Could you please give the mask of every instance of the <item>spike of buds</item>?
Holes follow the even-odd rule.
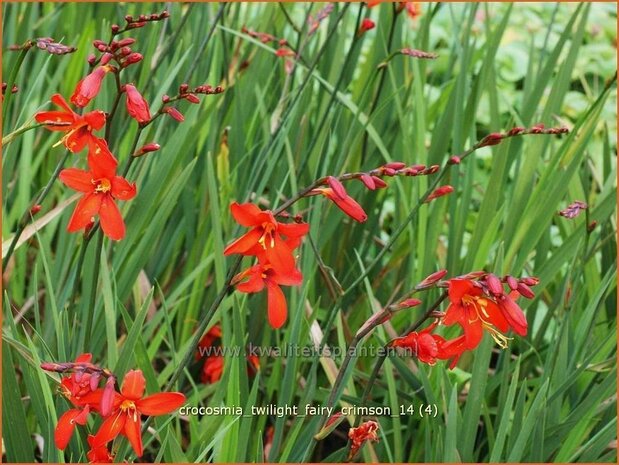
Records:
[[[430,194],[424,202],[424,203],[428,203],[433,200],[440,197],[447,195],[453,192],[454,188],[453,187],[449,185],[445,185],[437,188]]]
[[[400,53],[403,55],[415,58],[424,59],[435,59],[439,56],[435,53],[427,52],[420,50],[409,48],[400,49]]]

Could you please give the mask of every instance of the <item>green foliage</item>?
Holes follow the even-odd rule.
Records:
[[[158,142],[162,149],[135,160],[127,177],[139,187],[136,199],[121,204],[128,235],[121,242],[104,241],[98,264],[95,242],[85,248],[83,235],[66,233],[72,203],[16,249],[4,272],[3,321],[3,438],[7,461],[86,461],[86,434],[77,435],[63,454],[52,445],[57,418],[69,407],[57,392],[59,377],[40,370],[41,361],[68,362],[84,351],[121,378],[128,369],[142,369],[149,393],[162,391],[177,369],[181,371],[172,388],[186,394],[189,406],[299,405],[300,416],[167,416],[155,418],[143,434],[147,461],[284,462],[345,460],[349,417],[321,442],[313,441],[322,419],[303,415],[305,405],[325,404],[343,357],[261,356],[258,374],[249,373],[245,357],[226,356],[222,381],[203,385],[190,340],[226,281],[234,260],[223,256],[224,246],[241,233],[228,212],[230,202],[250,200],[272,210],[319,177],[376,168],[388,161],[441,165],[490,133],[539,124],[570,127],[569,136],[524,136],[480,149],[445,174],[456,192],[412,212],[433,177],[388,178],[389,188],[370,192],[355,180],[345,186],[370,216],[365,224],[356,224],[320,196],[301,200],[288,211],[310,222],[311,232],[299,250],[304,285],[286,291],[290,316],[280,331],[269,328],[264,296],[227,292],[209,325],[221,323],[224,346],[315,346],[321,342],[345,352],[355,331],[371,316],[434,271],[447,267],[450,277],[481,269],[499,274],[540,277],[534,300],[519,299],[530,325],[526,339],[513,335],[507,350],[498,349],[489,336],[452,371],[442,361],[431,367],[409,358],[389,358],[380,371],[367,406],[415,406],[416,414],[380,418],[380,441],[363,447],[362,461],[616,462],[616,178],[616,6],[612,4],[423,4],[423,14],[413,20],[389,5],[338,4],[312,37],[307,39],[307,19],[325,5],[309,3],[213,4],[171,2],[169,19],[131,32],[144,61],[127,69],[126,82],[133,82],[157,111],[163,95],[175,95],[180,83],[223,85],[224,94],[203,97],[200,105],[178,104],[186,119],[180,124],[165,115],[143,131],[139,143]],[[3,5],[3,72],[20,90],[3,101],[4,136],[28,124],[56,92],[68,97],[86,72],[92,39],[108,40],[110,23],[123,24],[124,15],[163,11],[164,4],[110,3],[15,3]],[[56,134],[37,127],[2,144],[3,248],[64,155]],[[423,306],[401,312],[361,342],[361,348],[375,348],[408,329],[439,295],[435,289],[423,295]],[[357,356],[349,367],[336,405],[359,405],[377,357]],[[138,130],[121,105],[110,134],[110,147],[124,165]],[[73,54],[55,57],[35,48],[24,54],[7,51],[8,45],[48,36],[79,49]],[[263,43],[242,32],[242,26],[286,39],[302,56],[289,75],[274,43]],[[74,194],[56,181],[42,205],[41,216]],[[115,94],[114,81],[106,79],[99,95],[88,108],[110,110]],[[405,47],[439,53],[435,61],[397,55],[381,68],[390,53]],[[556,214],[574,200],[584,200],[590,208],[571,221]],[[354,41],[360,18],[372,17],[377,27]],[[123,439],[115,460],[136,459]],[[437,417],[418,415],[421,404],[436,405]],[[70,155],[66,166],[84,166],[84,154]],[[386,254],[378,256],[400,226],[403,231]],[[337,302],[331,291],[341,285],[347,294]]]

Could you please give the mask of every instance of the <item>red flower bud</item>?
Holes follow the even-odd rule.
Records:
[[[40,204],[36,204],[31,207],[30,212],[31,215],[34,215],[41,211],[42,207]]]
[[[139,53],[135,52],[128,55],[123,62],[123,65],[126,66],[137,63],[143,60],[143,56]]]
[[[158,151],[160,149],[160,145],[156,143],[148,143],[143,146],[134,154],[132,155],[135,157],[139,157],[147,153]]]
[[[128,114],[133,118],[140,123],[147,123],[151,118],[148,103],[132,84],[128,84],[125,86],[126,92],[126,105]]]
[[[120,30],[120,26],[116,24],[113,24],[110,28],[112,33],[115,34],[117,34]]]
[[[504,136],[500,133],[492,133],[488,135],[480,142],[479,147],[491,146],[499,144],[502,140]]]
[[[508,131],[508,135],[510,136],[514,136],[523,133],[525,130],[525,128],[521,127],[515,127]]]
[[[185,99],[189,102],[195,104],[199,104],[200,102],[199,98],[194,94],[186,94]]]
[[[189,89],[189,85],[186,83],[184,83],[179,86],[179,92],[180,94],[184,94],[187,93],[188,89]]]
[[[391,168],[383,168],[382,170],[385,175],[388,176],[393,176],[396,174],[396,170]]]
[[[424,203],[427,203],[437,198],[450,194],[454,190],[452,186],[448,185],[443,186],[439,187],[432,192],[425,201]]]
[[[415,288],[419,290],[427,288],[432,286],[442,279],[443,277],[447,275],[448,271],[444,269],[431,274],[419,283]]]
[[[518,280],[512,276],[507,276],[506,279],[506,281],[511,290],[517,290],[518,286]]]
[[[376,189],[376,185],[374,180],[371,176],[366,173],[363,173],[359,178],[368,189],[372,191]]]
[[[107,52],[102,55],[100,62],[101,65],[106,65],[110,62],[113,57],[113,54]]]
[[[127,38],[120,40],[118,43],[119,47],[124,47],[129,46],[135,43],[136,41],[136,39],[132,38]]]
[[[489,290],[492,294],[496,296],[500,296],[504,294],[503,286],[501,282],[497,276],[491,273],[486,276],[485,280]]]
[[[391,162],[384,165],[384,168],[388,168],[398,171],[396,170],[400,170],[406,167],[406,164],[402,162]]]
[[[84,107],[99,93],[103,78],[108,72],[113,69],[109,66],[100,66],[91,73],[81,80],[79,82],[70,100],[74,104],[79,107]]]
[[[341,182],[336,178],[332,176],[328,176],[327,179],[327,183],[331,188],[336,195],[342,199],[346,198],[348,196],[346,190]]]
[[[375,22],[368,18],[365,18],[362,22],[359,29],[358,34],[360,36],[362,35],[366,32],[374,28],[375,26]]]
[[[91,66],[95,64],[96,60],[96,56],[93,54],[89,54],[87,58],[87,61]]]
[[[520,295],[528,299],[531,299],[535,297],[534,293],[527,285],[522,282],[520,282],[517,287],[517,290]]]
[[[461,163],[461,158],[458,156],[451,156],[448,162],[449,165],[456,165]]]
[[[115,385],[115,381],[113,377],[109,377],[106,382],[101,399],[101,406],[100,404],[101,415],[104,417],[108,416],[111,412],[113,405],[115,391],[114,387]]]
[[[525,277],[519,280],[528,286],[534,286],[538,284],[539,282],[539,278],[535,277]]]
[[[171,117],[179,122],[183,122],[184,121],[184,117],[176,108],[172,107],[168,107],[165,111]]]
[[[423,302],[421,300],[413,298],[409,298],[402,301],[397,305],[398,307],[403,309],[407,308],[411,308],[419,305]]]
[[[275,51],[276,56],[281,57],[295,56],[295,52],[287,48],[281,47]]]
[[[375,185],[375,188],[379,189],[381,188],[385,188],[387,187],[387,183],[380,178],[381,177],[371,175],[373,176],[371,176],[374,181]]]

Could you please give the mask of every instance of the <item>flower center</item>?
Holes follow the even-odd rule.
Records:
[[[265,251],[267,247],[273,248],[275,241],[274,236],[275,226],[271,223],[263,223],[262,226],[264,232],[258,242],[262,247]],[[268,239],[268,245],[266,244]]]
[[[137,421],[138,415],[137,409],[134,401],[127,399],[125,399],[121,404],[119,409],[123,412],[127,413],[127,415],[131,415],[132,416],[134,421]]]
[[[111,189],[111,184],[110,180],[106,178],[104,178],[97,180],[93,180],[93,184],[95,184],[95,192],[100,192],[105,193],[110,191]]]
[[[486,298],[479,296],[474,296],[466,295],[462,297],[462,302],[467,309],[469,309],[469,324],[480,319],[482,323],[483,328],[488,331],[488,332],[497,344],[503,349],[507,348],[509,338],[498,331],[489,320],[490,316],[487,311],[488,301]],[[476,318],[471,319],[471,315],[476,315]]]

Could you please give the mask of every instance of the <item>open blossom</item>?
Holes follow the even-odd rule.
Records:
[[[95,137],[91,132],[99,130],[105,125],[106,118],[104,112],[97,110],[80,115],[73,111],[64,98],[59,94],[54,94],[51,98],[52,103],[62,108],[62,111],[46,111],[38,112],[35,116],[36,121],[40,123],[53,123],[45,126],[48,130],[66,132],[66,133],[59,143],[63,143],[67,149],[74,153],[79,152],[91,143]],[[54,123],[66,123],[62,125],[54,125]]]
[[[76,232],[89,226],[95,216],[99,216],[102,230],[110,239],[119,240],[125,236],[125,225],[115,200],[131,200],[136,194],[136,184],[130,184],[125,178],[116,175],[116,165],[107,163],[103,164],[93,163],[88,171],[76,168],[69,168],[60,172],[59,179],[68,187],[84,194],[77,204],[67,227],[69,232]]]
[[[126,105],[128,114],[133,118],[140,123],[145,123],[150,121],[151,117],[148,103],[135,87],[130,84],[125,85],[126,95]]]
[[[142,457],[143,449],[141,433],[141,416],[158,416],[170,413],[179,408],[185,401],[185,397],[182,393],[174,392],[153,394],[144,398],[145,380],[141,370],[130,370],[125,376],[120,393],[115,393],[113,411],[102,424],[94,439],[90,445],[93,449],[101,447],[114,439],[120,434],[124,435],[128,440],[137,456]]]
[[[84,78],[78,83],[74,92],[71,98],[71,102],[78,107],[85,107],[90,101],[97,96],[100,90],[103,79],[107,73],[113,70],[113,67],[106,65],[97,67],[92,73],[91,73]]]
[[[450,304],[446,311],[443,321],[445,325],[459,324],[464,332],[466,349],[470,350],[476,347],[481,341],[484,330],[488,331],[495,341],[502,347],[507,347],[507,337],[503,335],[511,328],[518,334],[522,336],[527,335],[527,322],[523,312],[514,300],[515,295],[508,295],[492,296],[485,292],[480,284],[470,279],[450,279],[448,283],[448,293]]]
[[[375,442],[379,440],[378,433],[379,426],[377,422],[371,420],[363,423],[358,427],[354,428],[350,428],[348,435],[351,442],[351,447],[348,458],[349,462],[356,455],[361,447],[368,441]]]
[[[288,286],[297,286],[301,284],[303,279],[302,275],[296,268],[283,272],[278,271],[269,264],[258,264],[240,273],[233,279],[233,283],[237,283],[236,288],[239,292],[252,293],[260,292],[266,287],[267,291],[268,311],[268,320],[270,325],[276,329],[281,327],[285,322],[287,318],[287,303],[283,292],[280,287],[281,285]]]
[[[230,205],[230,210],[234,218],[240,225],[251,228],[248,232],[228,245],[224,251],[224,255],[239,254],[247,256],[257,256],[262,263],[268,263],[275,269],[282,273],[292,272],[295,267],[295,261],[292,250],[299,245],[303,237],[309,230],[309,225],[305,223],[299,223],[289,224],[278,222],[271,211],[264,211],[252,203],[240,204],[235,202]]]

